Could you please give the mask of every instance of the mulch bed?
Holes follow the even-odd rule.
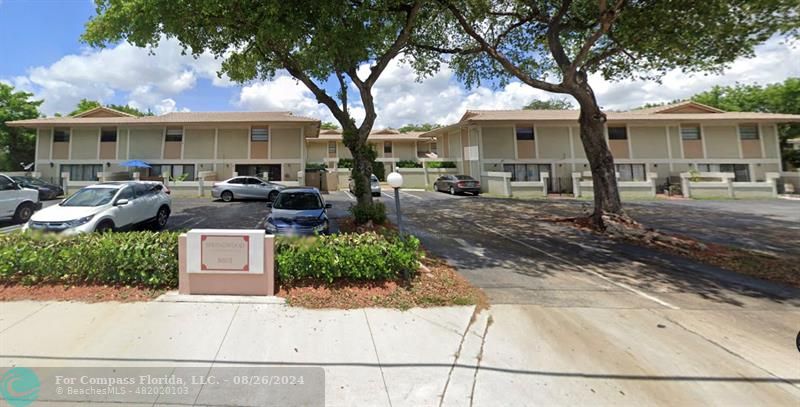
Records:
[[[607,236],[645,247],[652,248],[670,254],[686,257],[699,262],[754,277],[791,286],[800,288],[800,259],[796,256],[788,256],[780,257],[757,251],[704,242],[686,236],[666,234],[662,232],[642,227],[639,223],[619,222],[607,230]],[[578,217],[576,218],[552,218],[547,220],[570,224],[578,228],[596,233],[588,217]]]
[[[52,285],[27,286],[19,285],[0,285],[0,301],[18,301],[22,300],[51,301],[106,302],[108,301],[129,302],[149,301],[161,295],[165,291],[130,287],[98,286],[99,285],[76,286]]]
[[[488,302],[484,293],[469,283],[450,266],[441,260],[426,257],[422,262],[424,266],[408,285],[403,280],[375,282],[351,281],[342,281],[332,284],[310,281],[297,282],[290,285],[281,287],[277,295],[286,298],[287,303],[293,306],[308,308],[330,308],[347,309],[369,307],[379,307],[405,309],[416,307],[423,307],[457,305],[477,305],[479,309],[488,308]]]

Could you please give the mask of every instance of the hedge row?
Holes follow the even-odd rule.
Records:
[[[313,238],[282,239],[278,241],[277,254],[277,273],[280,281],[289,283],[297,279],[312,279],[332,282],[339,279],[360,280],[384,280],[402,277],[406,273],[413,274],[417,270],[420,258],[420,247],[419,240],[412,236],[402,239],[394,235],[386,235],[373,232],[358,234],[345,234],[321,236]]]
[[[31,233],[14,233],[0,236],[0,284],[62,284],[75,285],[86,284],[125,285],[155,288],[175,288],[178,282],[178,232],[130,232],[126,233],[84,234],[69,237]],[[402,276],[404,272],[415,272],[419,259],[419,241],[412,237],[401,239],[394,235],[381,235],[374,233],[336,235],[302,239],[278,238],[277,243],[276,267],[279,279],[284,282],[308,278],[331,282],[339,279],[372,280],[390,279]]]
[[[126,285],[156,288],[176,287],[178,279],[178,232],[131,232],[127,233],[86,234],[67,237],[50,234],[26,233],[16,233],[0,236],[0,282],[30,285],[41,283]]]

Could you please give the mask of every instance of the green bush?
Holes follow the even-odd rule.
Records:
[[[383,163],[381,162],[377,162],[373,161],[372,166],[373,174],[381,181],[386,181],[386,176],[385,167]]]
[[[415,161],[411,160],[401,160],[397,162],[397,167],[400,168],[422,168],[422,163],[420,162]]]
[[[429,161],[427,165],[428,168],[457,168],[457,166],[455,162],[449,161]]]
[[[365,207],[360,205],[351,206],[349,209],[355,220],[356,224],[364,224],[371,221],[375,224],[380,225],[386,223],[386,210],[385,205],[381,202],[373,202],[372,204]]]
[[[50,234],[26,233],[16,233],[0,236],[0,284],[16,283],[30,285],[42,283],[55,284],[86,284],[125,285],[155,288],[169,288],[177,286],[178,268],[178,232],[130,232],[128,233],[84,234],[69,237]]]
[[[340,158],[338,161],[337,166],[340,168],[347,168],[352,169],[354,165],[354,160],[350,158]]]
[[[313,170],[322,170],[327,169],[327,168],[326,164],[322,163],[306,163],[305,167],[306,171]]]
[[[278,241],[276,260],[278,277],[284,284],[301,279],[312,279],[330,282],[341,279],[364,280],[381,280],[401,278],[406,272],[412,276],[417,270],[420,258],[419,241],[413,236],[401,238],[396,235],[385,235],[372,232],[358,234],[329,235],[310,238],[286,238]]]

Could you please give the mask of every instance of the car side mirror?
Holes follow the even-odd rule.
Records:
[[[267,208],[271,208],[273,207],[273,203],[271,202],[267,202],[266,204]]]
[[[128,204],[129,202],[129,200],[127,199],[120,199],[116,201],[115,206],[123,206]]]
[[[328,203],[326,203],[325,206],[326,209],[328,209],[332,208],[332,204]]]

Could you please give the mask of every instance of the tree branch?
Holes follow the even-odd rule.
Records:
[[[592,48],[602,36],[609,32],[614,22],[617,18],[621,9],[625,4],[625,0],[618,0],[612,9],[608,10],[606,0],[600,0],[599,4],[600,14],[598,20],[600,27],[585,40],[583,45],[571,64],[568,75],[574,75],[575,71],[581,66],[582,62],[587,56]]]
[[[388,50],[382,55],[378,59],[373,67],[371,67],[371,73],[363,83],[370,89],[376,81],[391,60],[398,55],[401,50],[406,46],[413,30],[414,24],[423,2],[422,0],[416,0],[411,8],[407,12],[406,21],[400,33]]]
[[[482,47],[462,48],[458,47],[452,48],[447,48],[424,44],[417,43],[413,41],[409,41],[409,46],[444,54],[450,54],[467,55],[476,54],[482,52]]]

